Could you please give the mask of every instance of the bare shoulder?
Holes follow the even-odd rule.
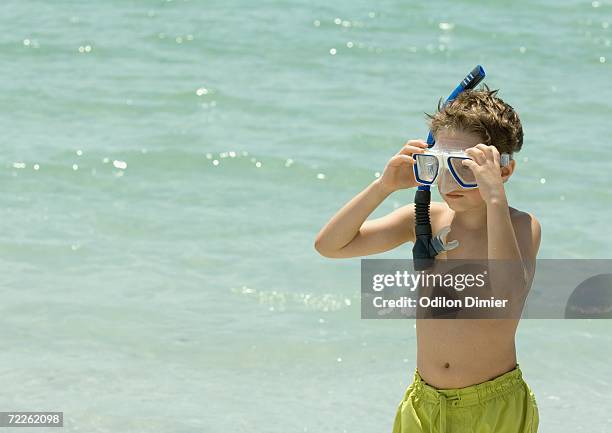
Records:
[[[401,207],[384,217],[367,223],[367,227],[384,226],[390,229],[396,228],[395,233],[403,242],[410,241],[415,242],[414,226],[415,222],[415,208],[414,204],[409,204]],[[430,205],[430,218],[434,234],[439,228],[450,224],[453,212],[446,203],[432,202]]]
[[[431,202],[430,209],[432,216],[436,215],[434,216],[442,217],[449,214],[453,213],[453,212],[448,205],[444,202]]]
[[[415,210],[414,202],[403,206],[396,209],[387,216],[390,220],[397,222],[405,223],[408,221],[412,222],[414,220]],[[433,222],[441,218],[448,216],[452,211],[445,202],[431,202],[430,207],[430,217]]]
[[[510,207],[510,216],[521,251],[529,251],[534,258],[536,256],[539,249],[541,238],[541,226],[538,220],[533,214]]]
[[[454,215],[454,211],[444,202],[432,202],[430,206],[430,217],[432,225],[432,229],[435,234],[443,227],[450,225],[452,221]]]
[[[509,207],[510,215],[513,225],[515,229],[519,229],[528,230],[536,227],[540,228],[540,224],[536,217],[532,214],[528,212],[519,210],[513,207]]]
[[[446,203],[442,202],[431,202],[430,207],[430,214],[433,218],[433,216],[442,216],[452,211]],[[405,205],[399,208],[395,211],[400,215],[409,215],[414,214],[414,203],[410,203],[412,204]]]

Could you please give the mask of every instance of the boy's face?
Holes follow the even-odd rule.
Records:
[[[438,182],[438,188],[441,195],[450,208],[456,211],[463,211],[482,206],[484,202],[481,196],[478,188],[470,189],[465,189],[460,186],[449,172],[446,169],[441,172]],[[456,151],[461,150],[465,150],[474,146],[483,141],[477,134],[456,130],[444,130],[437,133],[436,140],[435,149]]]

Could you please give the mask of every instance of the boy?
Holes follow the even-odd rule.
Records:
[[[465,152],[470,157],[462,164],[472,172],[477,184],[475,189],[463,189],[448,170],[441,170],[437,181],[444,203],[432,203],[430,213],[433,234],[438,233],[444,226],[450,226],[449,240],[457,240],[460,246],[438,256],[435,260],[448,259],[505,260],[520,264],[522,270],[511,277],[518,296],[525,296],[533,278],[541,234],[539,222],[531,215],[508,206],[504,185],[514,171],[517,162],[511,156],[522,148],[523,132],[519,118],[514,110],[485,85],[482,89],[468,90],[430,116],[430,127],[436,141],[435,149]],[[538,427],[538,412],[534,395],[523,380],[517,363],[514,339],[519,317],[513,319],[497,320],[435,319],[417,320],[417,366],[413,381],[397,411],[393,432],[466,432],[483,433],[536,432]],[[406,242],[415,242],[413,205],[404,206],[381,218],[365,221],[375,208],[394,190],[418,187],[413,171],[414,154],[426,152],[427,144],[421,140],[410,140],[387,164],[382,175],[348,203],[323,227],[316,239],[315,248],[323,256],[337,258],[364,256],[390,250]],[[510,162],[503,167],[499,160],[502,153],[510,154]]]

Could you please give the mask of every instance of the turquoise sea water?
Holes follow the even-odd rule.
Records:
[[[66,432],[377,432],[390,430],[395,410],[415,367],[414,321],[363,321],[359,319],[359,259],[336,261],[318,257],[312,246],[317,231],[341,205],[365,187],[407,139],[426,137],[425,116],[475,64],[481,63],[489,73],[486,82],[520,113],[525,132],[525,148],[516,156],[519,167],[507,187],[511,205],[534,213],[543,224],[542,258],[611,258],[609,231],[612,91],[612,4],[608,1],[520,1],[515,3],[460,1],[422,2],[222,1],[11,1],[0,6],[3,114],[0,118],[1,249],[0,410],[64,410]],[[542,432],[611,432],[612,327],[608,321],[528,321],[520,325],[517,343],[521,366],[539,401]],[[395,192],[374,215],[381,215],[412,200],[412,191]],[[410,258],[410,244],[378,257]]]

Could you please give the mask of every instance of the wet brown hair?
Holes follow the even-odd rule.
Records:
[[[455,100],[444,107],[442,98],[438,104],[438,111],[433,115],[425,113],[432,132],[435,138],[437,133],[444,129],[464,131],[477,134],[481,139],[483,144],[493,145],[502,153],[512,153],[520,151],[523,143],[523,132],[521,123],[517,114],[512,107],[497,96],[498,90],[491,90],[486,84],[479,89],[467,90],[459,94]]]

